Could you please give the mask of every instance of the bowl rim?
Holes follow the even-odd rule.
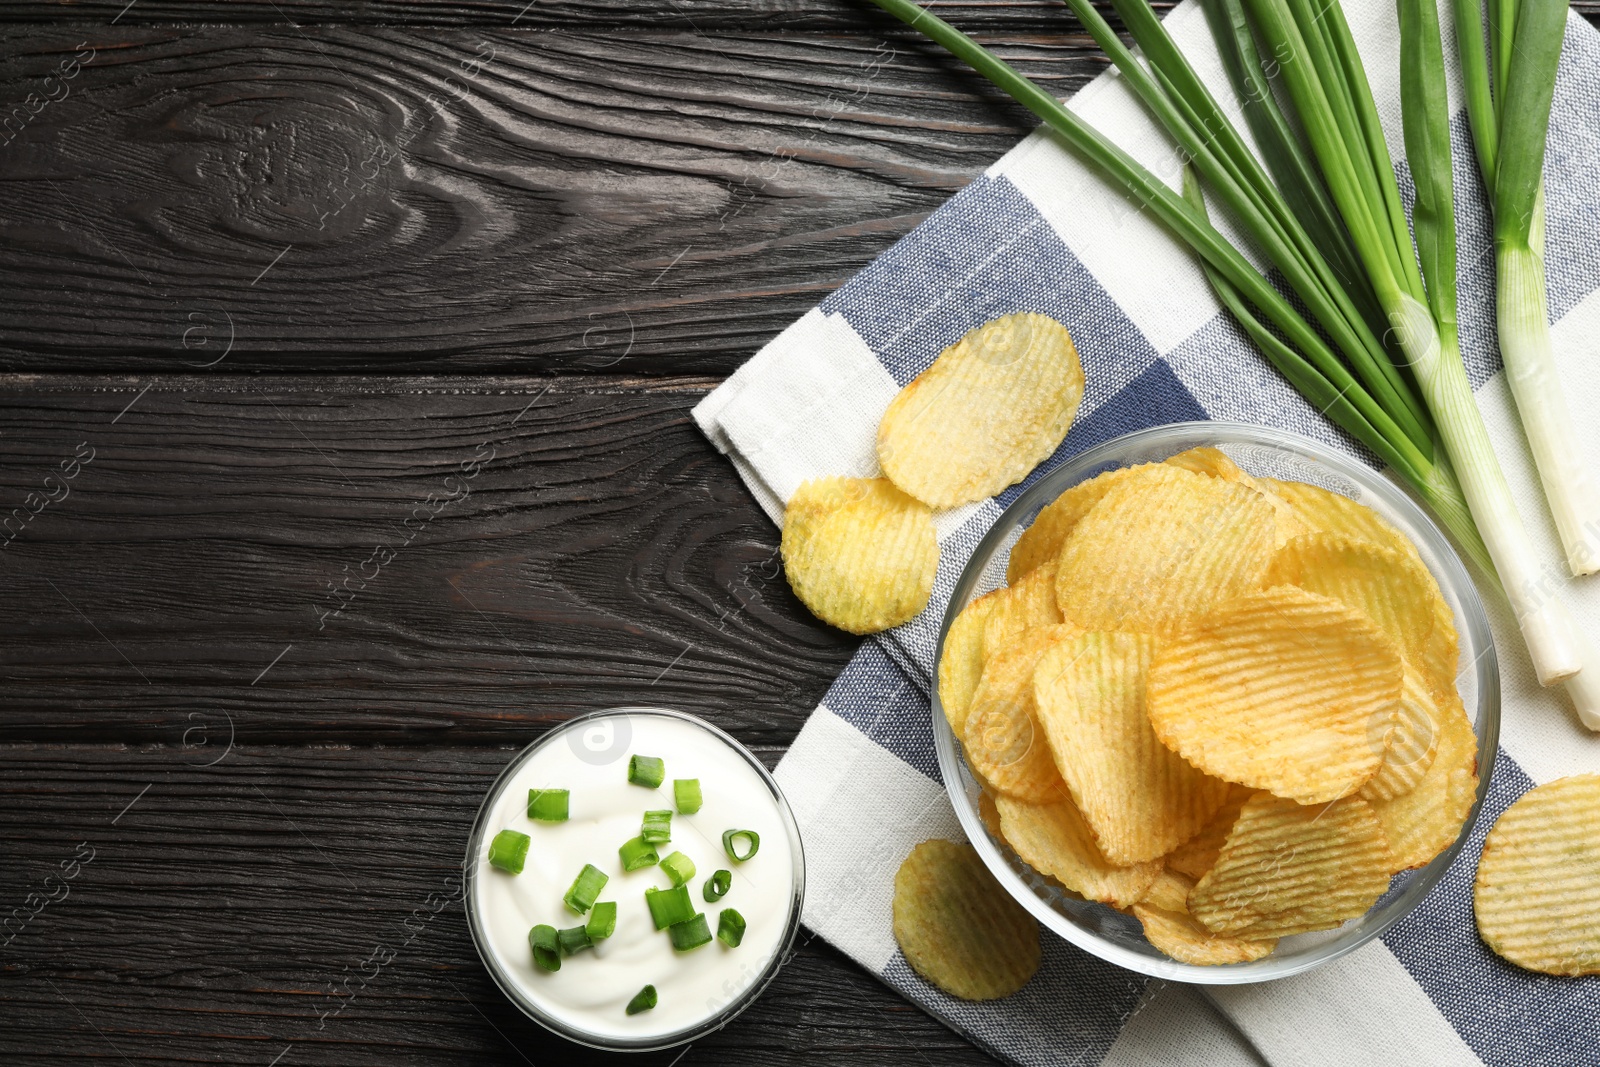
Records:
[[[1205,985],[1245,984],[1290,977],[1347,955],[1388,931],[1410,914],[1433,889],[1468,842],[1487,795],[1497,751],[1501,709],[1498,657],[1482,598],[1458,552],[1433,519],[1388,474],[1326,444],[1291,431],[1241,422],[1200,420],[1165,424],[1124,434],[1085,449],[1050,470],[1009,503],[980,538],[958,577],[940,625],[933,663],[939,664],[952,620],[967,603],[1004,542],[1021,523],[1013,517],[1046,504],[1134,445],[1180,442],[1170,455],[1204,443],[1258,445],[1305,455],[1374,494],[1411,521],[1439,567],[1428,566],[1442,588],[1454,593],[1459,603],[1457,627],[1471,631],[1483,646],[1475,661],[1458,671],[1457,680],[1470,671],[1477,677],[1475,729],[1478,741],[1478,783],[1474,799],[1455,841],[1423,867],[1412,871],[1383,916],[1346,936],[1332,938],[1299,957],[1273,957],[1238,964],[1196,965],[1144,954],[1090,932],[1065,919],[1018,875],[989,834],[966,794],[962,773],[966,766],[938,698],[937,669],[930,690],[934,738],[941,778],[962,829],[1000,884],[1047,929],[1090,954],[1131,971],[1158,978]],[[1213,439],[1207,443],[1184,440],[1199,433]]]
[[[806,880],[804,848],[798,826],[788,801],[773,775],[747,747],[718,726],[693,713],[658,706],[624,705],[591,711],[556,723],[512,757],[490,785],[469,830],[465,857],[463,905],[473,946],[482,964],[504,996],[526,1016],[557,1036],[587,1047],[614,1052],[653,1052],[692,1042],[726,1026],[757,1000],[795,953],[794,944],[801,924]],[[763,969],[740,994],[713,1015],[672,1033],[634,1039],[615,1038],[586,1032],[552,1015],[528,996],[512,975],[506,973],[487,945],[488,935],[477,907],[478,858],[483,852],[491,812],[522,767],[543,747],[589,722],[618,715],[672,718],[695,725],[722,741],[753,768],[774,799],[790,841],[793,870],[793,889],[785,931]]]

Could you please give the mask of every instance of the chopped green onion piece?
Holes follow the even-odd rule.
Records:
[[[554,927],[541,924],[531,928],[528,938],[535,964],[541,970],[552,972],[559,971],[561,966],[559,935]]]
[[[563,899],[568,909],[579,915],[586,913],[598,898],[600,892],[608,881],[608,876],[591,864],[586,864]]]
[[[737,910],[730,908],[721,910],[716,938],[730,948],[739,947],[746,928],[746,921]]]
[[[729,857],[736,862],[743,862],[749,860],[757,853],[760,843],[760,837],[755,831],[734,829],[723,832],[722,839],[724,848]],[[748,849],[741,854],[738,850],[738,841],[742,838],[748,843]]]
[[[650,888],[645,891],[645,899],[656,929],[661,930],[689,919],[695,914],[694,907],[686,887],[678,886],[670,889],[663,889]]]
[[[658,1001],[656,988],[652,985],[646,985],[630,1001],[625,1009],[627,1014],[631,1016],[654,1008]]]
[[[688,951],[709,943],[713,938],[703,913],[695,913],[691,918],[674,924],[668,929],[669,937],[674,950],[680,952]]]
[[[665,810],[651,810],[644,813],[641,834],[643,840],[652,844],[663,844],[671,841],[671,824],[672,812]]]
[[[562,956],[570,956],[593,945],[584,925],[558,931],[558,941]]]
[[[678,812],[686,815],[696,813],[702,805],[703,800],[699,779],[676,779],[673,783],[675,803]]]
[[[565,822],[569,816],[569,791],[565,789],[529,789],[527,812],[529,819],[545,822]]]
[[[685,885],[696,873],[695,865],[689,857],[681,852],[674,852],[660,860],[660,866],[668,875],[674,887]]]
[[[620,846],[619,851],[625,873],[633,871],[656,864],[659,859],[658,853],[653,846],[642,838],[634,838]]]
[[[630,783],[644,786],[653,789],[659,787],[665,777],[664,761],[660,758],[646,756],[632,755],[629,764],[628,779]]]
[[[714,874],[704,885],[703,890],[704,899],[708,902],[714,902],[725,896],[731,887],[731,871],[724,869],[719,869]]]
[[[591,943],[607,938],[613,934],[616,926],[617,906],[613,900],[594,904],[584,929]]]
[[[488,861],[492,866],[512,874],[519,874],[523,869],[530,842],[529,836],[520,832],[507,829],[497,833],[491,843],[488,854]]]

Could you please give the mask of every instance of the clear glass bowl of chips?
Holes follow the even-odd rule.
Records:
[[[1269,955],[1248,962],[1208,965],[1178,962],[1149,944],[1137,917],[1086,899],[1026,864],[1001,837],[991,834],[980,811],[981,784],[968,765],[935,692],[933,702],[933,728],[942,777],[964,831],[1000,884],[1049,930],[1099,958],[1148,976],[1199,984],[1241,984],[1294,975],[1351,952],[1401,922],[1437,884],[1466,843],[1486,792],[1497,744],[1500,709],[1499,673],[1490,628],[1481,600],[1463,562],[1439,528],[1395,481],[1340,451],[1306,437],[1266,427],[1218,422],[1191,422],[1138,431],[1087,449],[1026,488],[980,541],[957,582],[941,628],[938,651],[941,656],[953,620],[970,601],[1003,584],[1012,546],[1041,511],[1069,488],[1108,470],[1162,460],[1200,446],[1216,447],[1249,475],[1315,484],[1371,508],[1413,543],[1454,616],[1460,651],[1457,685],[1476,734],[1479,782],[1476,797],[1455,841],[1424,866],[1395,875],[1388,889],[1366,913],[1332,929],[1283,937]]]

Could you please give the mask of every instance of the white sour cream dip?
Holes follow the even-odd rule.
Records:
[[[589,717],[551,731],[502,778],[481,813],[470,900],[480,952],[512,1000],[523,997],[560,1031],[595,1044],[625,1046],[686,1035],[743,1003],[769,977],[769,967],[792,939],[802,885],[800,851],[791,838],[792,819],[753,760],[724,735],[687,716],[633,708]],[[624,873],[617,848],[639,835],[646,810],[671,810],[671,842],[655,847],[662,859],[676,850],[689,856],[697,871],[687,885],[695,908],[704,914],[714,940],[687,952],[674,952],[666,930],[655,930],[644,896],[646,888],[668,889],[672,882],[659,864]],[[609,876],[597,899],[618,904],[614,934],[562,960],[556,973],[535,968],[527,935],[536,923],[566,929],[587,922],[567,908],[562,899],[586,863]],[[495,834],[507,828],[531,837],[524,869],[514,876],[489,865],[486,856]],[[529,789],[569,789],[569,820],[559,823],[535,822],[526,813]],[[628,782],[629,757],[636,754],[664,759],[666,780],[655,790]],[[723,849],[722,834],[735,828],[760,834],[758,854],[743,863],[733,861]],[[675,809],[673,779],[698,779],[703,799],[699,811],[686,816]],[[724,908],[735,908],[748,923],[739,947],[729,948],[715,937]],[[732,886],[721,900],[706,902],[702,888],[719,868],[732,871]],[[659,993],[657,1007],[629,1017],[625,1006],[648,983]]]

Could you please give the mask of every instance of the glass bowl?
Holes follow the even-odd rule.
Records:
[[[1301,436],[1266,427],[1220,422],[1189,422],[1135,432],[1090,448],[1051,471],[1020,494],[981,540],[959,579],[943,620],[935,663],[955,615],[974,598],[1002,584],[1012,545],[1043,508],[1068,488],[1107,470],[1163,459],[1198,446],[1216,446],[1249,474],[1310,483],[1341,494],[1373,509],[1414,543],[1454,614],[1461,654],[1457,683],[1478,739],[1479,784],[1474,804],[1454,843],[1424,867],[1397,875],[1385,895],[1365,914],[1331,930],[1282,938],[1272,955],[1250,962],[1206,967],[1170,959],[1147,942],[1136,919],[1104,905],[1077,899],[1021,861],[1005,843],[991,837],[978,813],[979,784],[967,766],[935,692],[931,711],[941,774],[963,830],[1000,883],[1048,929],[1099,958],[1145,975],[1189,983],[1241,984],[1291,976],[1349,953],[1397,924],[1434,887],[1464,845],[1486,793],[1497,745],[1500,710],[1499,672],[1489,624],[1475,586],[1447,538],[1413,500],[1387,476],[1330,447]]]
[[[800,923],[805,883],[805,860],[798,827],[781,789],[760,761],[732,736],[696,715],[662,708],[629,706],[608,709],[576,717],[551,729],[513,758],[490,787],[470,832],[465,861],[465,911],[474,944],[486,969],[508,999],[532,1020],[566,1039],[595,1048],[623,1052],[655,1051],[693,1041],[728,1024],[758,997],[789,958]],[[541,998],[530,964],[522,967],[524,930],[517,929],[518,950],[509,951],[494,938],[493,901],[486,899],[488,880],[506,875],[489,872],[486,857],[490,837],[507,826],[538,835],[525,820],[525,800],[508,792],[531,761],[551,747],[564,743],[569,751],[552,753],[575,769],[602,771],[627,791],[640,789],[624,783],[629,756],[668,726],[651,729],[652,720],[687,724],[706,734],[706,742],[727,750],[722,779],[746,766],[756,789],[764,789],[775,803],[775,818],[762,826],[762,854],[789,846],[790,885],[773,888],[788,910],[772,909],[782,920],[770,957],[759,963],[741,964],[737,973],[710,989],[703,1016],[689,1019],[674,1027],[641,1029],[619,1024],[606,1031],[587,1026]],[[663,994],[687,995],[683,974],[675,990],[671,973],[661,975]],[[638,805],[673,807],[669,785],[663,798],[651,801],[641,789]],[[606,837],[603,851],[615,859],[615,846],[636,829]],[[620,880],[604,894],[608,900],[623,890]],[[697,902],[701,878],[691,879]],[[627,891],[632,893],[645,888],[641,880]],[[595,961],[573,959],[575,968]],[[559,887],[550,900],[560,902]],[[500,913],[501,933],[507,915]],[[631,877],[614,871],[615,879]]]

